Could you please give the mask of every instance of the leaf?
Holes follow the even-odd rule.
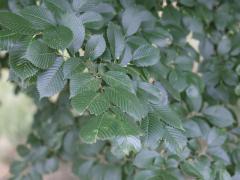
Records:
[[[90,59],[93,60],[94,60],[101,56],[104,52],[106,48],[106,43],[103,37],[103,35],[92,35],[88,41],[87,42],[85,52],[85,57]]]
[[[45,2],[48,8],[53,12],[58,14],[59,13],[63,13],[69,11],[71,11],[71,7],[69,3],[67,2],[69,1],[61,0],[45,0]]]
[[[38,76],[37,83],[37,88],[40,95],[40,98],[53,96],[54,95],[59,92],[64,88],[66,82],[64,81],[63,76],[62,67],[63,61],[61,58],[57,58],[55,63],[54,63],[52,67],[51,67],[46,71],[40,75]]]
[[[158,141],[163,138],[164,132],[164,125],[160,120],[160,119],[157,113],[150,113],[142,120],[141,125],[141,127],[144,132],[144,136],[142,138],[143,141],[145,146],[149,147],[153,149],[157,148],[158,144],[159,145]]]
[[[147,112],[146,111],[144,108],[144,107],[140,102],[138,98],[133,94],[123,89],[117,88],[119,89],[113,88],[106,88],[105,90],[106,96],[110,102],[119,107],[122,111],[127,113],[128,114],[136,120],[140,120],[144,117],[145,117]]]
[[[217,47],[217,50],[220,55],[222,55],[226,54],[230,51],[232,47],[231,46],[231,42],[229,38],[227,37],[222,37],[222,38]]]
[[[36,40],[33,40],[29,45],[26,51],[24,58],[28,59],[31,63],[37,67],[42,69],[46,69],[53,65],[55,61],[56,57],[55,52],[47,47],[45,44],[40,41]]]
[[[14,32],[25,35],[31,35],[37,32],[36,31],[36,30],[32,28],[32,27],[31,23],[26,20],[22,17],[18,15],[14,14],[10,12],[0,12],[0,25],[1,25],[6,28]]]
[[[149,178],[148,180],[177,180],[177,179],[171,172],[164,170],[160,170],[157,174],[157,176]]]
[[[76,16],[75,14],[67,13],[63,15],[62,16],[60,22],[63,25],[67,27],[72,31],[73,35],[73,40],[71,46],[74,50],[76,52],[80,49],[83,43],[85,35],[85,29],[82,22],[81,18]]]
[[[83,24],[84,24],[86,28],[98,30],[102,28],[104,24],[104,20],[102,16],[98,13],[89,11],[81,15],[81,20],[82,18]]]
[[[234,119],[230,111],[224,107],[222,106],[217,105],[213,106],[210,106],[203,110],[203,112],[207,117],[210,123],[218,127],[222,128],[230,126],[234,123]]]
[[[64,49],[68,47],[71,43],[73,39],[73,34],[71,30],[64,26],[57,26],[59,27],[54,27],[46,29],[43,34],[43,40],[50,48],[63,50]]]
[[[85,65],[83,64],[83,60],[80,58],[70,58],[66,61],[65,62],[63,66],[63,69],[64,79],[68,79],[72,77],[75,74],[81,72],[85,69]]]
[[[110,49],[112,54],[115,59],[119,59],[123,52],[124,48],[124,37],[120,26],[117,25],[112,23],[109,23],[108,27],[107,32],[108,41],[110,45]]]
[[[133,7],[129,7],[123,12],[122,17],[122,24],[126,33],[127,36],[130,36],[136,33],[138,30],[141,24],[142,20],[139,14],[139,9]]]
[[[110,104],[106,99],[103,93],[97,93],[94,91],[85,91],[72,98],[71,103],[74,108],[80,113],[82,114],[82,113],[87,110],[91,113],[89,114],[94,114],[97,116],[101,114],[107,110],[109,108]]]
[[[180,166],[183,171],[192,177],[203,179],[204,179],[204,178],[198,170],[197,167],[193,166],[195,165],[189,162],[186,161],[182,163],[181,166]]]
[[[158,84],[156,81],[154,85],[149,83],[143,82],[139,82],[139,89],[142,90],[143,94],[148,102],[148,103],[154,107],[163,106],[168,104],[168,97],[167,93],[163,87],[162,87],[160,83]]]
[[[28,60],[17,57],[15,57],[12,55],[11,54],[9,61],[10,66],[13,71],[23,80],[27,79],[27,78],[31,77],[36,74],[39,70],[39,69],[31,64]]]
[[[134,160],[133,163],[133,164],[139,168],[151,168],[153,165],[154,161],[156,157],[159,157],[159,153],[155,152],[157,151],[153,151],[146,149],[142,149],[137,155]]]
[[[153,47],[154,46],[148,45],[142,45],[134,51],[133,56],[133,60],[137,66],[142,67],[151,66],[158,63],[160,59],[160,53],[158,49]]]
[[[49,27],[56,25],[56,22],[53,15],[52,16],[51,12],[46,9],[46,8],[38,6],[29,6],[20,11],[20,14],[34,26],[34,28],[42,30]]]
[[[185,136],[181,130],[168,126],[165,127],[164,135],[163,139],[164,139],[166,144],[170,151],[177,153],[178,153],[183,150],[184,147],[186,146],[187,140]]]
[[[129,76],[122,72],[118,71],[109,71],[105,73],[102,76],[103,79],[109,86],[117,88],[117,87],[128,90],[128,91],[133,92],[134,92],[134,88],[132,82],[129,77]]]
[[[70,97],[73,97],[80,93],[84,91],[90,91],[88,90],[97,91],[100,87],[100,83],[101,83],[100,79],[98,79],[92,75],[88,73],[79,73],[81,74],[76,74],[71,77],[70,80]]]
[[[131,151],[136,153],[136,152],[140,151],[141,147],[141,142],[139,138],[134,136],[129,136],[125,137],[125,136],[123,137],[118,137],[113,139],[112,142],[111,152],[117,157],[121,157],[125,155],[129,155]]]
[[[181,97],[178,91],[174,89],[168,81],[161,76],[158,76],[159,80],[163,86],[171,96],[175,99],[179,101],[181,100]]]
[[[171,34],[167,31],[161,28],[156,28],[152,30],[148,30],[144,32],[144,35],[151,43],[156,45],[161,48],[166,47],[167,47],[172,44],[173,38]]]
[[[117,137],[123,136],[127,137],[132,136],[137,136],[141,134],[137,126],[134,124],[128,121],[117,118],[114,114],[108,113],[104,113],[104,114],[92,118],[86,122],[80,130],[80,136],[82,140],[86,143],[94,143],[98,140],[102,140],[111,139]]]
[[[119,63],[123,66],[127,66],[128,64],[132,59],[132,53],[131,48],[127,45],[126,45],[122,56],[121,59],[121,63]]]
[[[45,166],[44,164],[45,168],[44,166],[46,172],[49,173],[55,172],[59,167],[59,160],[57,158],[51,157],[53,158],[50,158],[45,161]]]

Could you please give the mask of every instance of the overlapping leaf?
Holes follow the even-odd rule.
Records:
[[[83,141],[87,143],[94,143],[99,139],[103,140],[110,139],[123,136],[125,137],[130,136],[137,136],[141,134],[141,133],[137,126],[130,122],[123,119],[124,120],[122,120],[118,118],[113,114],[109,113],[104,113],[104,114],[100,116],[94,117],[87,122],[80,130],[80,135]]]
[[[110,104],[103,93],[98,93],[94,91],[85,91],[78,94],[78,95],[72,98],[71,103],[72,101],[72,106],[80,113],[82,113],[87,110],[92,114],[99,115],[106,111],[109,108]]]
[[[50,66],[54,64],[56,57],[56,55],[54,51],[50,49],[42,42],[38,40],[33,40],[29,45],[26,51],[26,53],[24,57],[37,67],[41,68],[42,69],[46,69],[50,67]]]
[[[100,88],[100,83],[101,83],[100,79],[99,79],[88,73],[79,73],[81,74],[76,74],[71,77],[70,80],[70,96],[73,97],[82,92],[85,91],[91,90],[96,91]]]
[[[40,95],[40,98],[53,96],[54,95],[59,92],[63,89],[66,82],[64,81],[62,69],[63,60],[61,58],[57,58],[55,62],[52,67],[51,67],[46,71],[40,75],[38,76],[37,83],[37,88]]]
[[[20,34],[29,35],[29,34],[31,35],[37,32],[36,31],[36,30],[32,28],[32,26],[30,22],[26,20],[22,17],[16,14],[15,14],[8,12],[0,12],[0,25],[1,25],[6,28],[12,31]]]

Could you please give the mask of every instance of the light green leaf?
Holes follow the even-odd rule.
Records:
[[[99,115],[106,111],[109,108],[110,104],[106,99],[103,93],[97,93],[94,91],[85,91],[81,93],[80,93],[76,96],[72,98],[71,103],[74,108],[80,113],[82,114],[84,111],[88,110],[90,113],[91,114]]]
[[[119,59],[123,52],[124,48],[124,38],[121,27],[115,24],[111,23],[110,22],[108,26],[107,33],[108,41],[110,45],[110,49],[112,54],[115,59]]]
[[[55,63],[54,63],[52,67],[51,67],[46,71],[39,76],[38,75],[37,84],[37,88],[40,95],[40,98],[53,96],[54,95],[59,92],[63,89],[66,82],[64,81],[62,69],[63,60],[59,58],[57,58]]]
[[[141,120],[142,118],[146,116],[147,111],[146,110],[139,100],[135,94],[130,93],[130,92],[123,89],[117,88],[119,89],[113,88],[106,88],[105,91],[106,95],[110,102],[117,106],[124,112],[125,112],[137,120]]]
[[[42,69],[46,69],[50,67],[55,62],[56,56],[54,51],[48,48],[45,44],[40,41],[36,40],[33,40],[29,45],[26,51],[26,53],[24,57],[30,61],[33,65]]]
[[[105,113],[101,115],[94,117],[87,121],[80,130],[80,136],[84,142],[89,143],[95,143],[98,139],[101,140],[111,139],[117,137],[126,136],[124,137],[133,136],[139,136],[141,133],[136,125],[126,120],[117,118],[114,114],[109,113]]]
[[[74,50],[76,52],[80,49],[84,40],[85,34],[85,29],[82,22],[81,18],[76,16],[75,14],[67,13],[63,15],[62,16],[60,22],[63,25],[67,27],[72,31],[73,35],[73,40],[71,46]]]
[[[90,91],[88,90],[96,91],[100,88],[101,80],[88,73],[79,73],[81,74],[76,74],[71,77],[70,80],[70,96],[73,97],[80,93],[84,91]]]
[[[94,35],[90,37],[90,38],[87,42],[85,52],[85,57],[90,58],[88,59],[94,60],[101,56],[104,52],[106,48],[106,43],[103,37],[103,35]]]
[[[37,31],[33,29],[31,23],[26,20],[22,17],[16,14],[14,14],[10,12],[0,12],[0,25],[1,25],[6,28],[12,31],[20,34],[29,35],[33,35]]]
[[[118,88],[117,87],[125,89],[131,92],[134,92],[134,88],[132,82],[129,77],[129,76],[122,72],[118,71],[109,71],[105,73],[102,76],[103,80],[109,85],[112,87]]]
[[[53,27],[46,29],[43,33],[43,40],[50,48],[64,50],[62,49],[68,48],[71,43],[73,39],[73,34],[71,30],[64,26],[56,26],[58,27]]]
[[[158,49],[150,45],[143,45],[134,51],[133,56],[133,60],[137,66],[143,67],[147,66],[151,66],[158,63],[160,59],[160,53]]]
[[[51,26],[57,25],[56,24],[56,22],[53,16],[50,11],[49,12],[46,8],[38,6],[29,6],[20,11],[20,14],[27,20],[33,24],[34,28],[42,30]]]

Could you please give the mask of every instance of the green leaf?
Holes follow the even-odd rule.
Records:
[[[210,106],[203,110],[203,112],[207,117],[210,123],[218,127],[222,128],[230,126],[234,123],[234,119],[230,111],[224,107],[222,106],[217,105],[213,106]]]
[[[75,14],[67,13],[61,16],[61,18],[60,23],[65,26],[69,28],[72,31],[73,35],[73,40],[71,46],[74,50],[76,52],[80,49],[83,43],[85,35],[85,29],[82,22],[81,18],[76,16]]]
[[[109,86],[117,88],[119,87],[120,88],[125,89],[131,92],[134,92],[134,88],[132,82],[129,77],[129,76],[122,72],[118,71],[109,71],[105,73],[102,76],[103,79]]]
[[[39,70],[39,69],[31,64],[28,60],[19,58],[20,57],[14,57],[12,54],[9,59],[9,63],[12,70],[23,80],[27,79],[27,78],[31,77],[36,74]]]
[[[43,42],[37,40],[33,40],[29,45],[26,51],[24,58],[28,59],[31,63],[37,67],[42,69],[46,69],[53,65],[53,64],[55,61],[56,57],[55,52],[47,47]]]
[[[133,7],[129,7],[123,12],[122,17],[122,24],[126,33],[127,36],[130,36],[136,33],[140,27],[142,20],[142,19],[139,15],[139,9]]]
[[[186,161],[182,163],[181,166],[180,166],[183,171],[192,177],[203,179],[204,179],[201,174],[198,170],[197,167],[193,166],[195,165]]]
[[[104,52],[106,48],[106,43],[103,37],[103,35],[92,35],[88,41],[87,42],[85,52],[85,57],[90,59],[93,60],[94,60],[101,56]]]
[[[141,147],[141,142],[139,138],[134,136],[125,136],[121,137],[118,137],[113,139],[112,141],[112,145],[111,152],[117,157],[123,157],[125,155],[129,155],[131,151],[132,152],[136,153],[136,152],[140,151]]]
[[[171,126],[175,128],[177,128],[183,130],[183,128],[181,120],[177,113],[173,110],[167,105],[165,106],[160,106],[156,108],[156,110],[158,114],[158,115],[162,121]]]
[[[87,110],[91,113],[89,114],[95,114],[96,116],[101,114],[107,110],[109,108],[110,104],[106,99],[103,93],[97,93],[94,91],[85,91],[72,98],[71,103],[74,108],[80,113],[82,114],[82,113]]]
[[[81,74],[76,74],[71,77],[70,80],[70,96],[73,97],[80,93],[84,91],[90,91],[88,90],[96,91],[100,88],[101,80],[88,73],[79,73]]]
[[[163,138],[164,132],[162,129],[164,129],[164,125],[160,120],[158,113],[150,113],[142,120],[141,125],[141,127],[144,132],[144,136],[142,138],[144,145],[153,149],[154,149],[159,145],[158,141]]]
[[[54,63],[52,67],[51,67],[46,71],[40,75],[38,76],[37,83],[37,88],[40,95],[40,98],[53,96],[54,95],[59,92],[64,88],[66,82],[64,81],[62,69],[63,60],[59,58],[57,58],[55,63]]]
[[[167,47],[172,44],[173,38],[171,34],[167,31],[161,28],[156,28],[152,30],[148,30],[144,32],[144,35],[151,43],[156,45],[161,48],[166,47]]]
[[[45,30],[43,34],[43,40],[50,48],[63,50],[64,49],[68,47],[71,43],[73,39],[73,34],[71,30],[64,26],[60,26],[56,27],[52,27]]]
[[[29,6],[20,11],[20,13],[24,18],[30,22],[31,22],[34,27],[34,28],[42,30],[51,26],[57,25],[56,24],[56,22],[53,16],[50,11],[49,12],[46,8],[38,6]]]
[[[63,69],[64,79],[69,79],[75,74],[81,72],[85,69],[85,65],[83,63],[83,59],[79,58],[70,58],[66,61],[65,62],[63,66]]]
[[[136,65],[140,67],[141,67],[151,66],[158,63],[160,59],[160,53],[158,49],[150,45],[142,45],[134,51],[133,56],[133,60]]]
[[[133,163],[133,164],[139,168],[151,168],[153,165],[154,161],[156,157],[159,157],[159,153],[155,152],[157,151],[153,151],[146,149],[142,149],[137,155],[134,160]]]
[[[69,1],[61,0],[45,0],[45,2],[47,6],[51,11],[56,13],[56,14],[61,13],[68,12],[66,11],[71,11],[71,7],[69,3],[67,2]]]
[[[44,164],[45,168],[44,166],[45,169],[46,174],[47,173],[51,173],[55,171],[59,168],[59,160],[58,159],[53,157],[54,158],[50,158],[45,161],[45,166]]]
[[[228,53],[231,49],[231,42],[229,38],[227,37],[222,37],[222,38],[217,47],[217,50],[220,55],[223,55]]]
[[[171,172],[164,170],[160,170],[157,174],[157,176],[149,178],[148,180],[177,180],[177,176],[176,178]]]
[[[109,23],[108,27],[107,32],[108,41],[110,45],[110,49],[112,54],[115,59],[119,59],[123,52],[124,48],[124,37],[120,26],[117,25],[112,23]]]
[[[156,81],[154,85],[149,83],[143,82],[139,82],[139,89],[142,90],[143,94],[151,106],[152,105],[154,107],[163,106],[168,104],[168,97],[167,93],[158,81],[158,84]]]
[[[87,121],[84,125],[80,130],[80,136],[84,142],[89,143],[95,143],[98,139],[101,140],[112,139],[112,138],[124,136],[124,137],[135,136],[139,136],[141,133],[136,125],[126,120],[117,118],[114,114],[109,113],[105,113],[101,115],[94,117]]]
[[[18,15],[14,14],[10,12],[0,12],[0,25],[1,25],[6,28],[12,31],[21,34],[28,35],[32,35],[37,32],[35,31],[37,30],[33,29],[31,23],[26,20],[22,17]]]
[[[123,89],[117,88],[119,89],[113,88],[106,88],[105,91],[106,95],[110,102],[117,106],[124,112],[125,112],[134,118],[134,119],[139,120],[146,116],[146,110],[139,100],[135,94],[130,93],[130,92]]]
[[[81,20],[82,18],[83,24],[84,24],[86,28],[98,30],[102,28],[104,24],[104,20],[102,16],[98,13],[89,11],[81,15]]]
[[[186,137],[181,130],[168,126],[165,127],[164,135],[163,139],[165,140],[166,145],[169,149],[171,151],[177,153],[181,152],[186,145],[187,144],[187,140]]]
[[[171,96],[175,99],[179,101],[181,100],[181,97],[179,92],[173,88],[171,84],[165,79],[161,76],[158,76],[159,80],[164,87]]]

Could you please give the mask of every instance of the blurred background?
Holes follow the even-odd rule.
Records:
[[[6,180],[10,178],[9,169],[10,165],[13,160],[18,158],[15,150],[17,145],[25,142],[28,134],[30,130],[33,117],[35,110],[34,104],[31,99],[22,93],[15,95],[14,92],[14,86],[8,80],[8,74],[9,74],[7,69],[1,69],[0,86],[0,180]],[[77,179],[72,176],[70,166],[66,165],[61,167],[59,171],[53,174],[44,177],[44,180],[72,180]]]

